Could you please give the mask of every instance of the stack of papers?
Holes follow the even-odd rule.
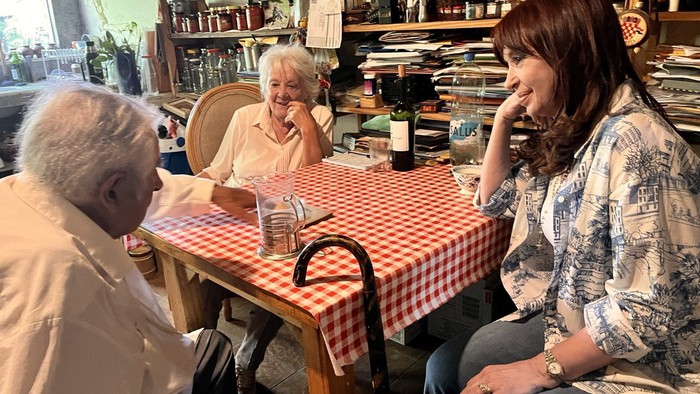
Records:
[[[700,135],[700,98],[700,47],[683,45],[661,45],[657,48],[659,52],[655,57],[654,61],[649,63],[655,65],[656,71],[650,74],[651,79],[648,84],[648,90],[663,107],[679,131]]]

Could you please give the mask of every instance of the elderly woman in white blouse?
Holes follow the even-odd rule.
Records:
[[[259,58],[260,84],[264,102],[243,107],[234,113],[218,152],[210,165],[198,175],[216,180],[228,186],[244,184],[253,177],[279,171],[288,171],[320,162],[323,157],[332,155],[333,115],[327,108],[314,102],[320,89],[312,57],[305,48],[295,45],[278,45],[270,48]]]
[[[312,56],[305,48],[295,45],[278,45],[270,48],[261,56],[259,64],[261,90],[265,101],[238,109],[234,114],[218,151],[210,166],[204,169],[198,176],[214,179],[220,184],[241,186],[257,176],[280,171],[289,171],[320,162],[323,157],[332,155],[333,115],[327,108],[314,102],[320,89]],[[236,367],[238,382],[238,393],[255,393],[255,372],[263,360],[267,347],[283,323],[282,319],[257,306],[252,312],[243,341],[236,355]]]

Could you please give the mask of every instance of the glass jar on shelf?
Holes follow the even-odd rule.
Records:
[[[207,50],[206,66],[205,66],[207,82],[206,85],[207,85],[206,89],[208,89],[221,85],[221,73],[219,67],[219,49],[215,48],[211,48]]]
[[[178,73],[178,77],[179,81],[182,85],[181,90],[185,92],[192,92],[192,86],[190,76],[190,65],[188,59],[187,53],[187,49],[183,46],[176,46],[176,61]]]
[[[243,72],[247,70],[245,60],[244,50],[243,47],[236,47],[236,72],[239,73]]]
[[[172,18],[172,29],[174,33],[180,33],[184,32],[184,14],[182,13],[173,13]]]
[[[192,84],[192,92],[198,94],[202,94],[205,90],[205,86],[203,86],[203,81],[206,85],[206,75],[205,71],[201,65],[200,59],[189,59],[191,76]]]
[[[199,19],[198,15],[190,14],[192,15],[187,15],[185,18],[185,23],[187,27],[187,32],[192,33],[196,33],[200,31],[199,26]]]
[[[209,10],[211,11],[208,16],[209,31],[212,32],[217,32],[219,31],[218,24],[218,20],[217,7],[214,7]]]
[[[205,11],[203,11],[198,13],[198,17],[199,31],[202,32],[209,32],[209,25],[208,18],[209,12]]]
[[[225,84],[230,83],[237,82],[238,78],[236,72],[237,68],[235,59],[228,54],[224,53],[219,55],[219,62],[220,80],[221,84]]]
[[[220,7],[218,11],[218,23],[219,31],[223,32],[226,31],[232,30],[233,28],[232,18],[230,14],[230,7]]]
[[[247,22],[246,13],[246,9],[242,6],[241,6],[237,9],[236,16],[236,22],[238,30],[242,31],[247,30],[249,30]]]
[[[246,17],[247,25],[249,30],[257,30],[263,27],[263,13],[262,8],[260,4],[254,3],[255,4],[250,4],[246,6]]]
[[[501,14],[501,5],[500,1],[496,0],[489,0],[486,2],[485,13],[485,18],[500,18]]]

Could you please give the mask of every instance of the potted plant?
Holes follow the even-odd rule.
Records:
[[[140,46],[140,36],[137,24],[132,21],[125,29],[131,39],[135,34],[138,38],[137,44],[134,49],[126,38],[123,38],[120,44],[109,30],[104,32],[104,39],[98,36],[95,41],[98,56],[94,58],[91,62],[94,66],[106,69],[108,74],[113,74],[121,94],[141,95],[141,88],[138,76],[136,58],[137,52]],[[111,69],[107,67],[110,63],[113,67]]]

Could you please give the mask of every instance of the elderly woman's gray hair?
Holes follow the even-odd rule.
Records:
[[[49,88],[37,96],[26,112],[18,133],[19,147],[18,164],[23,173],[47,186],[59,195],[73,202],[84,201],[91,198],[100,182],[119,170],[136,175],[144,181],[153,163],[150,159],[155,151],[157,143],[154,130],[159,120],[163,118],[154,107],[136,98],[119,95],[104,88],[84,83],[66,83]]]
[[[272,70],[285,64],[289,65],[291,69],[295,71],[299,78],[302,84],[301,88],[307,94],[306,103],[308,104],[317,98],[320,90],[319,82],[316,76],[315,64],[312,55],[302,46],[295,44],[277,45],[271,47],[264,52],[259,61],[260,83],[263,98],[267,99],[270,74]]]

